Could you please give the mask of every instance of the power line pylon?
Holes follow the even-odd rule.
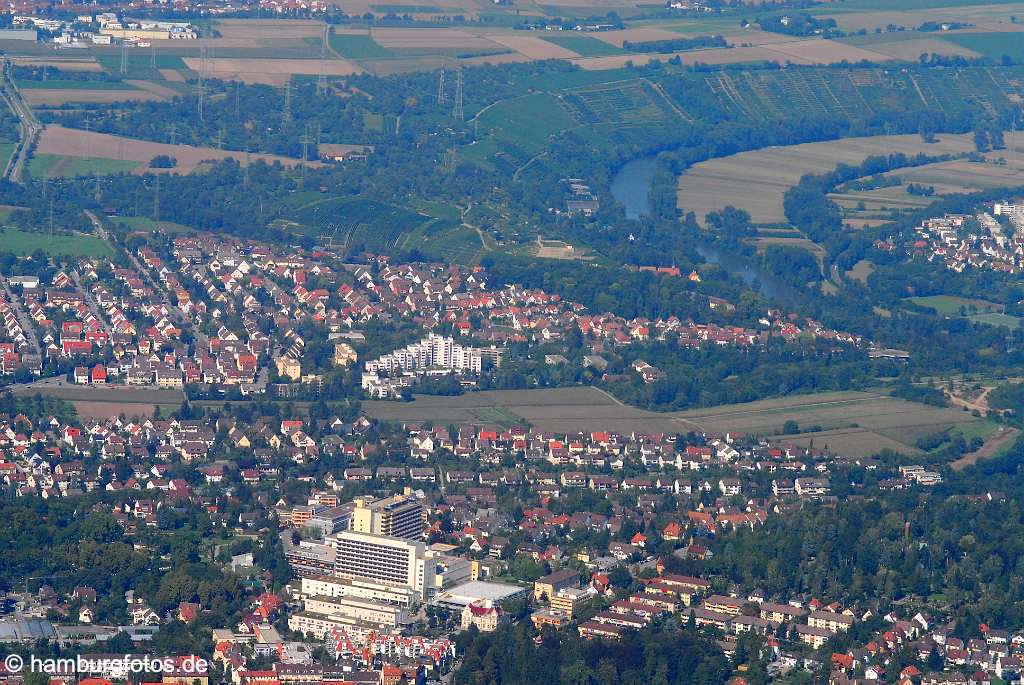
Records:
[[[443,105],[445,97],[445,71],[443,65],[440,70],[438,85],[437,98],[437,102],[439,106]]]
[[[461,121],[464,120],[463,95],[464,84],[463,83],[463,72],[460,66],[456,72],[456,84],[453,109],[452,113],[455,118]]]
[[[122,39],[121,44],[121,57],[120,72],[122,75],[126,75],[128,71],[128,54],[127,50],[128,46],[126,40]]]
[[[160,173],[155,173],[154,196],[154,201],[153,218],[154,222],[160,222]]]
[[[284,87],[284,101],[282,119],[284,123],[288,123],[292,120],[291,103],[291,90],[290,77]]]
[[[325,94],[327,89],[326,83],[325,68],[326,50],[328,38],[328,34],[327,27],[325,26],[321,42],[321,48],[318,68],[317,95],[321,96]]]
[[[198,85],[198,96],[197,100],[198,116],[201,123],[204,119],[205,80],[206,73],[207,51],[205,46],[200,48],[200,65]]]

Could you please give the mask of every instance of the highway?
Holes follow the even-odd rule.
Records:
[[[10,62],[5,60],[3,64],[3,76],[0,80],[0,87],[4,98],[10,108],[18,118],[20,123],[20,140],[4,171],[4,177],[18,183],[23,183],[24,170],[27,163],[29,154],[35,145],[36,139],[44,128],[22,97],[10,76]]]

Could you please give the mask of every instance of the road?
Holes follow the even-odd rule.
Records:
[[[42,358],[42,350],[35,331],[35,324],[26,313],[23,307],[21,298],[14,295],[6,281],[3,285],[7,299],[16,315],[27,340],[33,352]]]
[[[20,140],[6,167],[4,177],[21,184],[29,154],[33,148],[37,138],[44,128],[25,101],[10,76],[10,62],[5,60],[3,64],[3,77],[0,82],[4,99],[19,120],[21,132]]]
[[[107,320],[105,313],[102,310],[91,291],[81,283],[80,276],[77,271],[71,271],[71,277],[78,289],[84,294],[87,306],[100,323],[109,341],[113,340],[113,331]]]
[[[83,210],[92,223],[96,234],[106,242],[113,250],[124,253],[128,258],[134,268],[148,283],[155,291],[160,293],[167,304],[171,320],[181,329],[190,326],[190,322],[177,305],[173,304],[169,294],[160,282],[155,280],[148,269],[138,260],[137,256],[114,242],[96,214],[88,210]],[[197,344],[201,348],[208,349],[208,339],[197,329],[193,331]]]

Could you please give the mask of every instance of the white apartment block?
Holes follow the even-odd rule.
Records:
[[[435,574],[435,561],[432,555],[428,555],[423,542],[350,531],[344,531],[328,537],[328,542],[336,548],[335,574],[344,578],[361,579],[393,587],[411,589],[420,601],[428,600],[436,587]]]
[[[481,373],[484,355],[479,348],[468,347],[457,344],[453,338],[430,334],[427,338],[382,356],[377,359],[366,362],[365,369],[368,373],[378,373],[382,371],[389,373],[423,371],[434,368],[448,370],[454,372],[468,372],[476,374]]]

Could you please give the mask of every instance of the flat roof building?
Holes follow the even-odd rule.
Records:
[[[364,579],[391,586],[410,588],[422,601],[430,597],[435,589],[435,563],[432,557],[427,555],[424,543],[397,538],[350,531],[343,531],[327,538],[337,550],[335,569],[335,574],[343,577]]]
[[[355,532],[400,538],[410,540],[418,540],[422,538],[425,524],[423,507],[420,501],[408,492],[379,500],[355,499],[350,521],[349,529]]]

